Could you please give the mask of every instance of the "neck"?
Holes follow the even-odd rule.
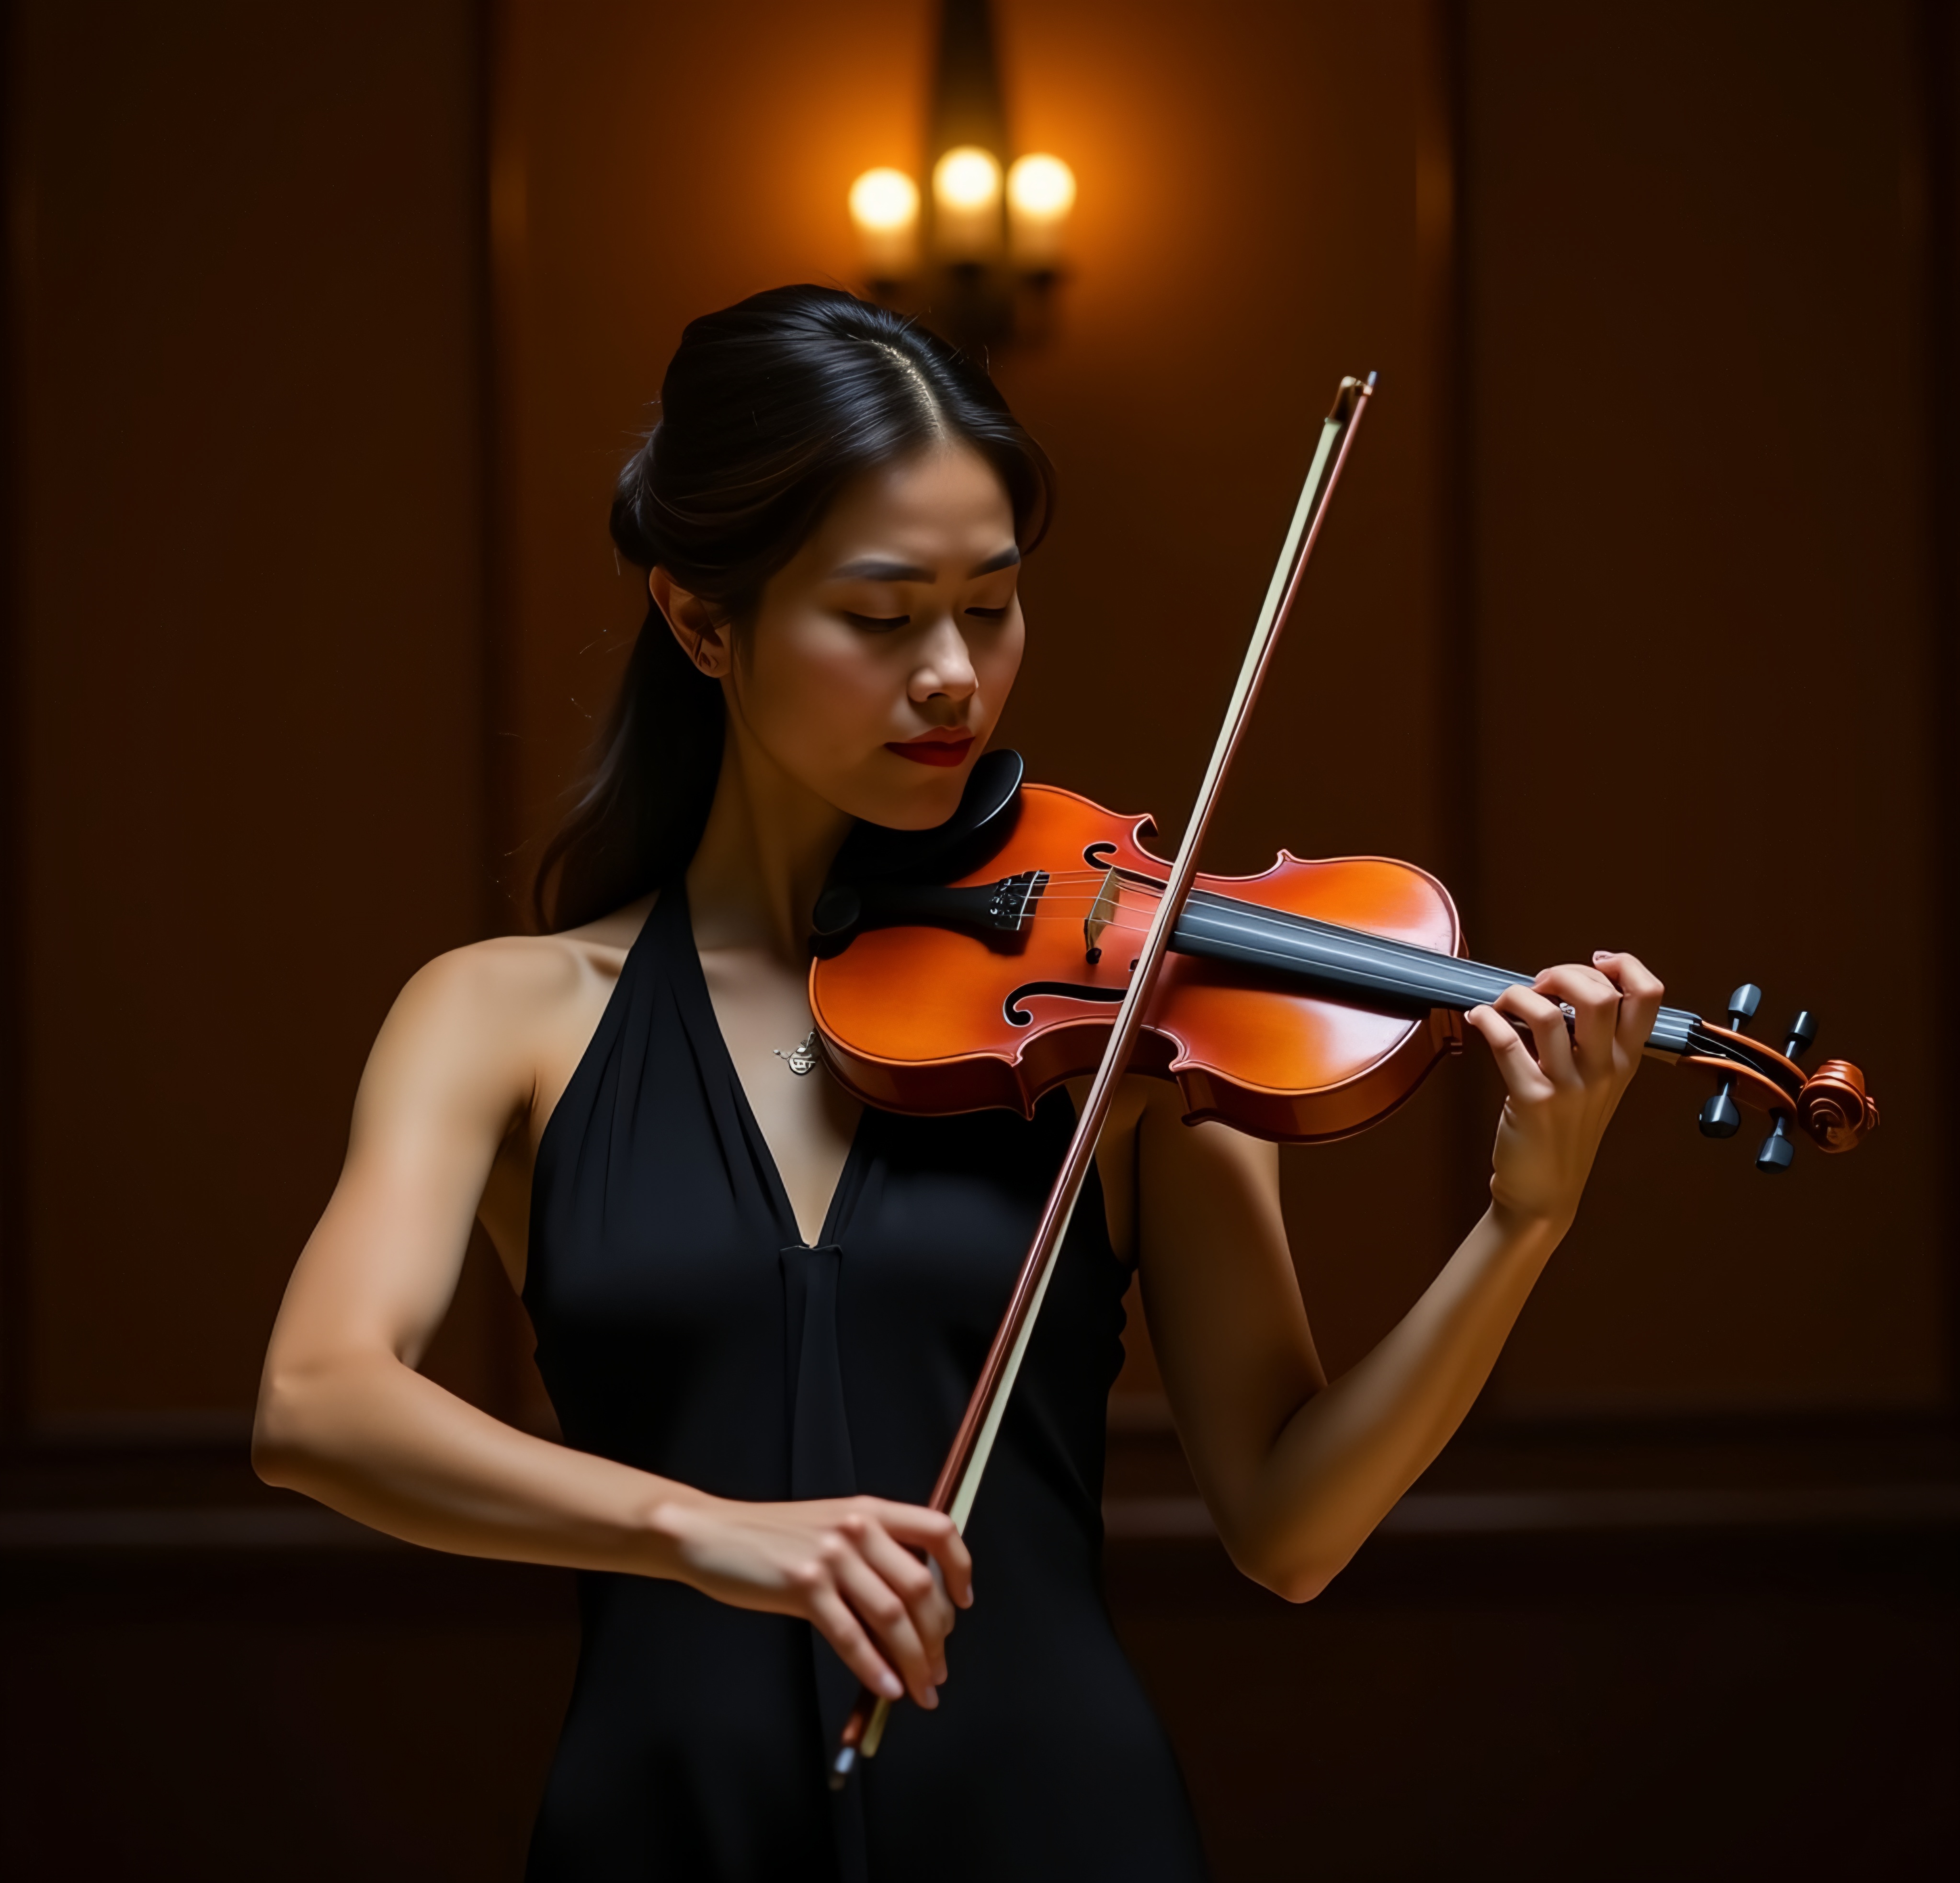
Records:
[[[689,902],[698,940],[704,948],[762,949],[791,967],[802,965],[807,956],[811,912],[835,856],[851,825],[851,818],[784,771],[757,744],[737,711],[730,711],[718,785],[704,835],[686,876]]]

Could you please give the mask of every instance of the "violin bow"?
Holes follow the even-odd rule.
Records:
[[[950,1515],[957,1531],[964,1531],[1117,1087],[1125,1073],[1179,912],[1195,877],[1200,851],[1227,772],[1236,754],[1376,380],[1371,372],[1365,380],[1344,377],[1328,413],[1164,891],[1157,903],[1102,1055],[1004,1315],[932,1493],[929,1508]],[[832,1789],[842,1789],[859,1758],[876,1756],[891,1702],[862,1687],[840,1735],[829,1778]]]

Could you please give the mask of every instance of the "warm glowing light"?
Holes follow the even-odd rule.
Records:
[[[934,169],[933,183],[936,205],[942,212],[971,212],[991,208],[998,200],[1001,186],[999,164],[989,152],[975,146],[959,146],[947,151]]]
[[[920,201],[918,189],[910,177],[895,169],[880,167],[862,173],[851,186],[848,199],[849,212],[859,236],[867,269],[874,279],[898,280],[908,272],[916,259],[916,237]]]
[[[998,252],[1001,238],[1001,173],[998,162],[988,151],[975,146],[958,146],[946,151],[934,165],[932,176],[934,247],[943,257],[954,262],[982,262]]]
[[[1053,270],[1059,262],[1065,228],[1075,199],[1076,186],[1072,171],[1061,160],[1047,154],[1029,154],[1017,160],[1007,177],[1007,195],[1012,251],[1017,265],[1029,271]]]
[[[917,220],[920,195],[911,178],[894,168],[880,167],[866,171],[852,184],[849,195],[849,209],[854,222],[861,232],[886,232],[911,227]]]
[[[1007,189],[1010,207],[1016,217],[1055,221],[1067,217],[1075,201],[1076,183],[1071,170],[1060,159],[1045,154],[1029,154],[1017,160],[1008,173]]]

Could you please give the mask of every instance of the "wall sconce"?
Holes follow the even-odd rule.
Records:
[[[1030,342],[1046,332],[1065,255],[1067,227],[1077,193],[1074,175],[1063,160],[1046,154],[1024,154],[1003,170],[1009,142],[988,0],[942,0],[925,197],[905,172],[888,167],[867,171],[851,185],[848,202],[872,297],[916,314],[967,351]]]

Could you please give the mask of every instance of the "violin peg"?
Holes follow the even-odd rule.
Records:
[[[1725,1080],[1720,1089],[1707,1101],[1700,1114],[1699,1125],[1703,1136],[1724,1140],[1735,1134],[1741,1124],[1741,1113],[1730,1093],[1730,1082]]]
[[[1762,991],[1755,984],[1745,983],[1737,988],[1728,999],[1727,1011],[1732,1029],[1739,1032],[1744,1030],[1745,1023],[1753,1017],[1760,1006]]]
[[[1799,1012],[1789,1025],[1786,1044],[1783,1049],[1784,1057],[1793,1060],[1799,1058],[1815,1042],[1818,1029],[1813,1015],[1806,1009]]]
[[[1788,1134],[1789,1115],[1780,1112],[1776,1115],[1771,1132],[1764,1142],[1756,1159],[1756,1169],[1765,1174],[1777,1174],[1789,1169],[1794,1159],[1794,1143]]]

